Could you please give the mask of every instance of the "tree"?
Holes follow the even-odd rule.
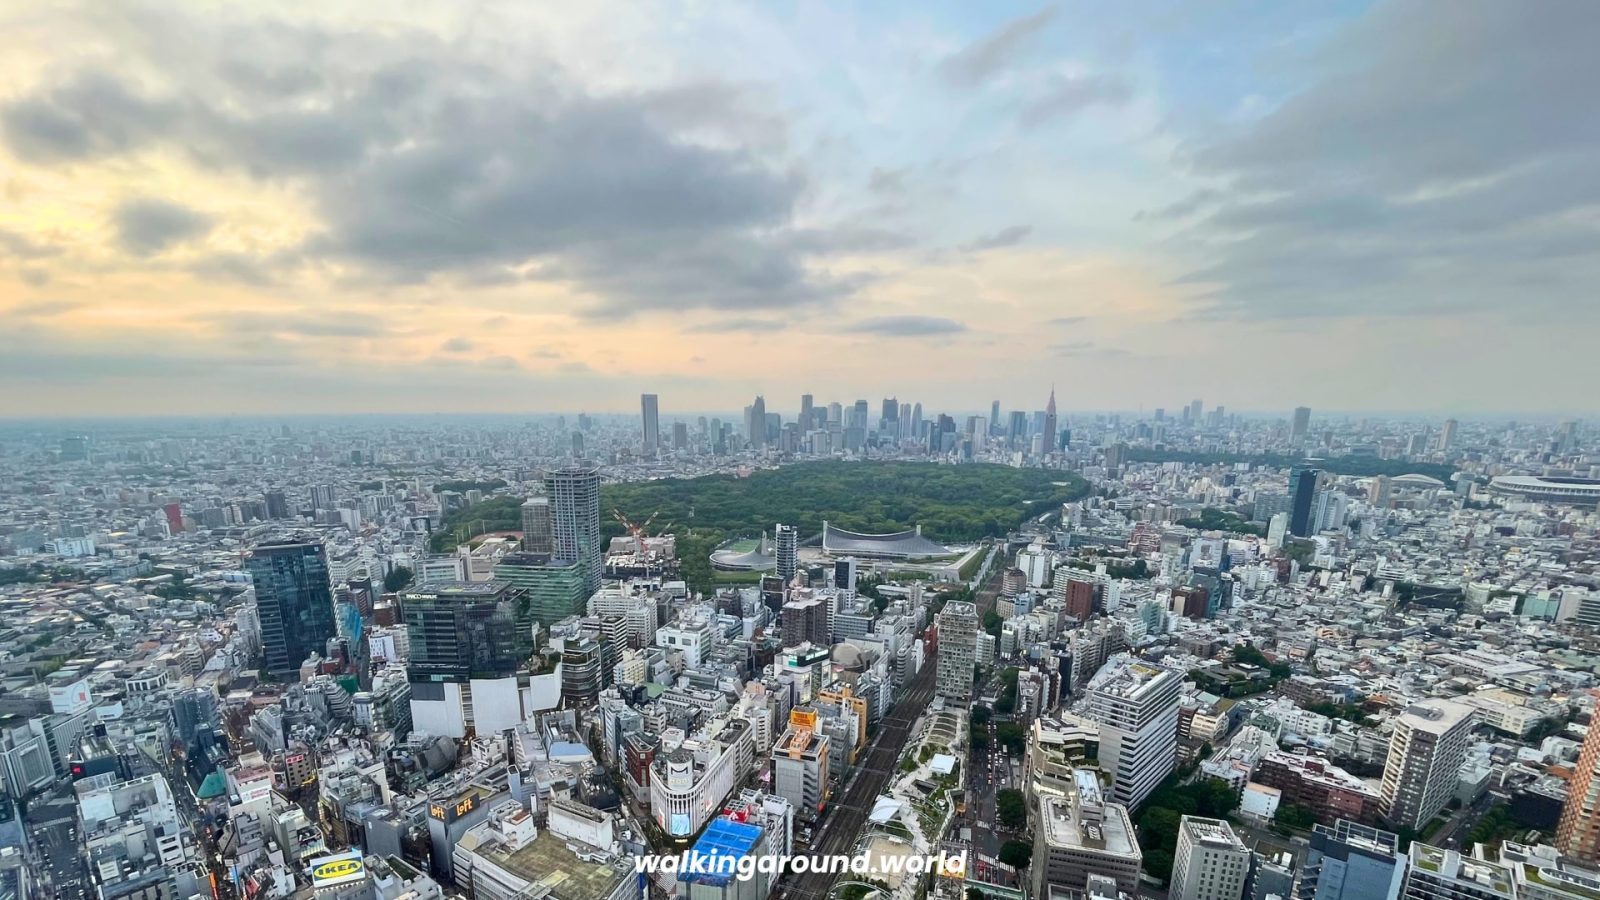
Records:
[[[1020,791],[1012,789],[1003,789],[996,793],[996,809],[998,819],[1001,825],[1013,830],[1023,828],[1027,823],[1027,804],[1023,795]]]
[[[408,587],[414,579],[414,572],[406,566],[397,566],[384,577],[383,588],[386,593],[393,593]]]
[[[1235,662],[1260,667],[1268,665],[1268,661],[1259,649],[1249,642],[1233,647],[1232,655]]]
[[[1173,856],[1172,851],[1161,848],[1145,851],[1143,855],[1143,867],[1146,873],[1165,882],[1170,879],[1173,866]]]
[[[1315,823],[1315,818],[1309,810],[1293,804],[1279,805],[1274,817],[1275,822],[1289,829],[1300,830],[1309,830]]]
[[[1176,835],[1181,819],[1180,814],[1166,807],[1155,807],[1146,810],[1139,819],[1138,826],[1139,840],[1143,849],[1150,850],[1164,845],[1174,840],[1170,836]]]
[[[999,744],[1007,750],[1011,755],[1020,755],[1024,750],[1026,743],[1026,734],[1021,726],[1014,722],[1007,721],[999,723],[996,729],[996,734]]]
[[[973,749],[984,749],[988,747],[990,743],[987,729],[974,723],[969,726],[969,734],[970,744]]]
[[[992,636],[998,638],[1001,633],[1004,620],[995,610],[991,609],[985,613],[983,623],[985,631]]]
[[[1001,862],[1020,870],[1025,870],[1031,861],[1033,849],[1031,843],[1015,840],[1005,842],[1000,849],[998,857]]]

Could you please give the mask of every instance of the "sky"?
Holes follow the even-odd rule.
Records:
[[[895,395],[938,411],[1041,406],[1052,385],[1062,409],[1174,408],[1194,398],[1231,408],[1593,414],[1600,406],[1600,93],[1600,3],[1396,2],[748,3],[247,2],[42,4],[0,0],[0,416],[636,411],[640,392],[660,393],[662,413],[738,409],[760,392],[772,408]]]

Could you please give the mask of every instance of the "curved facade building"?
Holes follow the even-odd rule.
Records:
[[[682,741],[680,745],[657,755],[653,761],[650,782],[650,805],[652,817],[669,837],[682,838],[696,833],[718,812],[728,794],[750,774],[754,758],[754,745],[749,723],[742,719],[732,719],[715,735],[697,735]]]
[[[1581,505],[1600,505],[1600,479],[1560,476],[1497,476],[1490,481],[1489,490],[1493,494],[1549,503]]]
[[[742,543],[741,539],[730,540],[712,552],[709,557],[713,568],[722,571],[767,571],[775,568],[778,562],[777,557],[770,552],[764,536],[754,549],[745,550],[735,549]]]
[[[914,530],[885,534],[869,534],[852,532],[837,528],[824,521],[822,541],[823,550],[830,555],[897,559],[930,558],[948,556],[953,552],[948,548],[922,536],[920,524]]]

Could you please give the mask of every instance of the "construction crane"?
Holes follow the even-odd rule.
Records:
[[[630,520],[618,509],[613,509],[612,514],[614,519],[620,523],[628,534],[633,538],[637,553],[642,559],[646,554],[645,538],[647,534],[647,529],[659,514],[659,510],[651,514],[643,524],[636,524]]]

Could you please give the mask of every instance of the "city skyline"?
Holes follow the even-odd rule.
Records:
[[[1445,21],[1417,2],[1357,2],[1245,12],[1141,1],[1110,12],[1050,4],[682,9],[601,4],[559,10],[424,3],[405,9],[224,4],[212,8],[20,9],[0,17],[13,39],[0,111],[0,325],[14,340],[0,368],[0,416],[628,410],[649,390],[686,409],[715,409],[739,394],[846,396],[896,370],[899,390],[961,410],[1058,386],[1062,407],[1152,408],[1173,383],[1241,409],[1508,410],[1522,415],[1592,413],[1595,227],[1589,215],[1597,135],[1581,127],[1599,65],[1584,43],[1600,12],[1590,4],[1476,5]]]

